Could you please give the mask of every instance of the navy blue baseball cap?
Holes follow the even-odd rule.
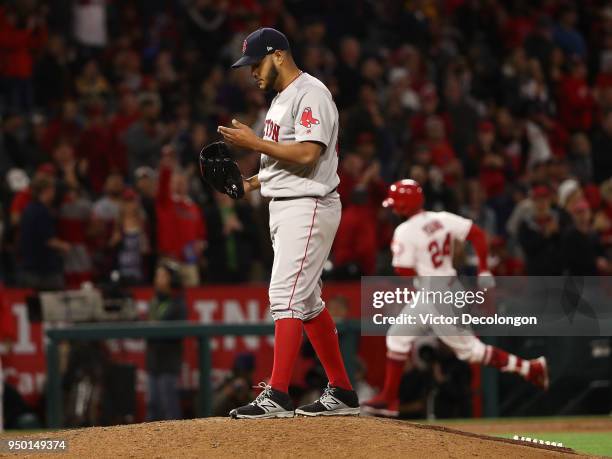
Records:
[[[287,50],[290,48],[288,40],[286,36],[278,30],[271,28],[261,28],[251,33],[244,41],[242,49],[243,56],[234,63],[231,67],[236,68],[244,66],[256,64],[262,60],[266,55],[274,53],[277,50]]]

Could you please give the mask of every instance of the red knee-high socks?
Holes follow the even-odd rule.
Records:
[[[287,318],[276,320],[275,325],[274,356],[272,375],[269,384],[273,389],[287,393],[294,365],[302,342],[303,327],[301,319]]]
[[[392,402],[398,398],[399,389],[407,358],[407,354],[395,358],[387,357],[386,366],[384,385],[380,395],[384,399],[389,402]]]
[[[320,314],[315,318],[304,323],[304,328],[309,339],[320,361],[324,368],[329,381],[332,386],[339,387],[343,389],[352,390],[352,386],[346,372],[340,351],[337,333],[333,319],[325,307]]]
[[[507,352],[499,348],[489,345],[487,345],[485,349],[485,353],[482,364],[497,368],[503,372],[517,373],[525,377],[529,372],[530,362]]]

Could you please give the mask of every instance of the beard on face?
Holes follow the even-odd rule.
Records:
[[[264,90],[269,90],[273,88],[275,84],[278,77],[278,72],[276,68],[272,65],[269,70],[268,74],[264,79]]]

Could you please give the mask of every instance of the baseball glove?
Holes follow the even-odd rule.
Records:
[[[244,195],[243,179],[237,164],[232,158],[228,147],[223,141],[218,141],[205,146],[201,151],[199,160],[201,173],[203,179],[219,192],[224,193],[234,199],[241,199]]]

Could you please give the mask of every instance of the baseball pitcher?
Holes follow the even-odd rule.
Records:
[[[321,81],[299,70],[294,62],[286,36],[273,28],[262,28],[250,34],[243,43],[243,55],[232,67],[249,66],[251,74],[259,88],[277,92],[266,115],[263,139],[259,137],[248,127],[237,120],[232,120],[233,127],[218,127],[225,140],[204,148],[201,154],[202,175],[214,188],[235,198],[240,198],[247,192],[260,188],[262,196],[269,197],[270,231],[274,255],[269,291],[270,308],[275,324],[274,360],[272,374],[268,384],[261,383],[262,391],[254,401],[229,412],[232,418],[275,418],[280,417],[360,414],[358,399],[347,376],[340,352],[335,325],[321,298],[321,274],[331,248],[341,216],[341,206],[337,188],[339,181],[337,173],[338,112],[330,92]],[[292,370],[301,345],[303,330],[307,334],[326,372],[329,383],[322,396],[314,403],[294,409],[288,391]],[[260,170],[256,176],[243,180],[228,152],[227,144],[261,153]]]

